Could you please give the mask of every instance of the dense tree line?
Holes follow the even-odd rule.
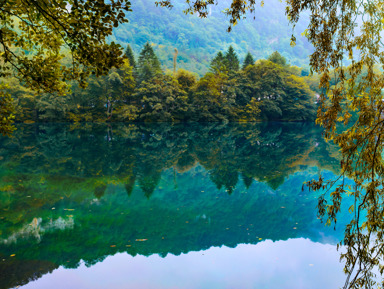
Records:
[[[308,121],[315,119],[315,94],[301,75],[302,71],[297,67],[288,65],[286,59],[275,51],[268,59],[255,61],[249,52],[241,64],[233,47],[231,45],[226,52],[218,52],[210,64],[210,71],[200,78],[192,72],[181,69],[173,71],[163,71],[159,60],[151,44],[146,42],[137,60],[129,44],[125,50],[126,59],[123,65],[110,71],[108,75],[97,78],[92,75],[88,80],[88,87],[84,90],[76,82],[71,83],[71,93],[64,96],[55,94],[42,94],[36,95],[24,88],[14,79],[5,80],[10,84],[9,91],[17,103],[17,112],[16,119],[22,121],[52,121],[95,122],[114,121],[177,122],[194,121],[201,122],[224,121],[254,121],[263,120]]]

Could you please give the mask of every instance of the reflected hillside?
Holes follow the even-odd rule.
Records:
[[[254,179],[268,183],[274,189],[283,183],[285,177],[294,172],[304,165],[315,166],[334,171],[338,168],[336,149],[323,141],[320,135],[320,129],[311,124],[303,123],[261,123],[259,124],[230,124],[226,125],[210,124],[188,124],[172,125],[164,124],[148,125],[110,126],[100,125],[74,127],[62,125],[40,125],[20,126],[12,139],[1,138],[0,143],[0,157],[2,161],[2,168],[17,174],[51,177],[101,178],[110,177],[117,179],[152,178],[155,182],[159,173],[165,169],[172,168],[180,172],[185,171],[199,163],[212,173],[212,178],[219,187],[227,185],[215,176],[220,172],[231,175],[237,175],[245,179]],[[227,189],[237,184],[238,180],[233,180]],[[229,179],[237,179],[233,176]]]
[[[12,139],[1,138],[0,199],[0,257],[4,259],[2,273],[19,262],[26,264],[40,264],[36,271],[26,266],[11,274],[20,274],[11,280],[28,280],[60,266],[76,268],[82,259],[88,265],[92,265],[117,252],[126,252],[132,255],[178,254],[207,249],[213,246],[224,246],[234,247],[241,243],[255,244],[265,239],[278,240],[302,237],[321,242],[336,242],[340,237],[337,232],[323,227],[316,218],[316,196],[306,190],[301,191],[302,183],[315,176],[320,168],[326,170],[326,174],[332,175],[338,163],[334,148],[321,141],[320,131],[311,124],[270,124],[220,125],[214,124],[200,125],[108,126],[71,127],[63,125],[44,125],[20,126]],[[6,286],[21,285],[20,281]]]
[[[278,189],[289,175],[308,167],[315,167],[336,172],[338,165],[335,148],[322,141],[319,129],[311,124],[293,123],[262,123],[264,124],[224,125],[211,124],[205,125],[153,125],[108,127],[104,125],[75,128],[63,125],[42,125],[20,126],[12,139],[2,138],[0,154],[1,163],[0,176],[1,205],[8,221],[3,226],[3,233],[10,234],[15,226],[24,226],[39,214],[41,208],[52,205],[64,198],[70,198],[79,202],[85,198],[94,197],[101,200],[109,185],[124,185],[127,194],[131,195],[135,186],[141,189],[135,193],[151,198],[159,184],[163,171],[170,169],[174,175],[188,171],[198,166],[204,168],[215,187],[230,194],[242,183],[248,189],[254,181],[265,183],[273,190]]]

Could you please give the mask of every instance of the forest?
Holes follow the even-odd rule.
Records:
[[[313,121],[316,116],[316,94],[310,87],[314,81],[312,76],[302,76],[308,73],[298,66],[291,66],[283,56],[276,51],[266,59],[255,60],[249,52],[241,63],[237,54],[231,45],[225,52],[219,51],[210,62],[209,71],[201,78],[195,73],[182,69],[177,69],[178,50],[174,52],[174,70],[164,69],[151,44],[147,41],[137,58],[129,45],[125,49],[125,62],[121,67],[111,69],[107,75],[99,77],[92,76],[88,77],[88,86],[84,90],[77,82],[70,82],[71,92],[64,96],[53,93],[36,94],[22,86],[15,77],[3,79],[8,85],[8,91],[16,101],[16,120],[27,122],[47,122],[51,121],[68,122],[214,122],[230,121],[241,122],[270,120],[279,121]]]

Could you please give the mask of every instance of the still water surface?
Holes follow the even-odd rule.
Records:
[[[342,226],[336,230],[323,226],[316,217],[316,194],[301,189],[303,182],[315,178],[320,171],[328,178],[337,174],[338,156],[336,148],[322,141],[320,130],[311,124],[264,123],[260,124],[193,124],[121,125],[88,125],[76,126],[48,124],[19,126],[13,138],[0,138],[0,288],[134,288],[337,288],[342,285],[344,278],[335,245],[342,236]],[[348,213],[341,217],[347,222]]]

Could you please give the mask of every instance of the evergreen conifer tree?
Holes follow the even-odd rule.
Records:
[[[233,47],[231,45],[228,49],[228,50],[225,55],[226,62],[227,66],[229,72],[234,72],[239,70],[239,63],[240,63],[237,55]]]
[[[125,54],[129,61],[129,64],[134,68],[136,68],[136,63],[133,51],[130,45],[128,44],[125,51]]]
[[[227,71],[226,59],[221,51],[219,51],[213,59],[210,64],[210,69],[213,73],[217,73],[221,72],[222,73],[226,71]]]
[[[244,70],[248,65],[252,65],[256,62],[255,61],[253,57],[250,52],[248,52],[243,62],[243,63],[242,69]]]
[[[160,62],[158,58],[154,52],[152,46],[147,42],[140,53],[137,65],[138,79],[139,82],[150,79],[158,73],[161,73],[161,66]]]

